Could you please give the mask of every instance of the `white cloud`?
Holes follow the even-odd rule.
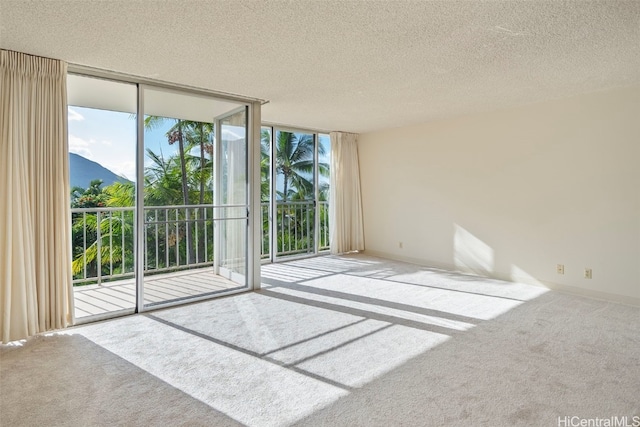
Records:
[[[82,121],[85,119],[84,118],[81,114],[74,110],[70,107],[68,107],[68,120],[71,121]]]
[[[77,154],[89,159],[93,159],[93,154],[89,148],[89,143],[83,139],[70,134],[69,135],[68,139],[69,145],[69,152]]]
[[[113,172],[120,176],[124,176],[131,181],[135,181],[135,176],[136,166],[134,161],[124,161],[126,162],[111,163],[103,165]]]

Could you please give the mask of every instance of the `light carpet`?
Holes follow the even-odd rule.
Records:
[[[435,270],[404,263],[360,256],[324,257],[263,266],[264,290],[67,329],[0,349],[0,424],[16,426],[161,425],[246,425],[251,426],[330,425],[346,426],[533,425],[557,426],[559,418],[574,417],[581,419],[623,417],[630,423],[640,419],[640,308],[561,294],[537,287]]]

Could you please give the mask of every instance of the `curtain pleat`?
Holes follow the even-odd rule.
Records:
[[[332,254],[338,254],[364,250],[364,233],[360,183],[359,165],[356,134],[337,132],[332,132],[330,136],[331,140],[331,175],[330,198],[330,245]]]
[[[66,327],[73,322],[73,299],[71,261],[70,203],[68,173],[67,112],[66,89],[66,62],[0,50],[0,142],[0,257],[0,330],[2,342],[22,339],[40,332]]]

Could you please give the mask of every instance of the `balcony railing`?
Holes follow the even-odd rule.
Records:
[[[319,238],[318,251],[327,251],[330,249],[329,232],[329,202],[325,201],[318,201],[319,211],[319,228],[318,232]]]
[[[74,284],[86,284],[130,278],[134,276],[134,207],[104,208],[72,208],[72,224]],[[143,269],[144,273],[158,273],[210,265],[214,263],[214,220],[214,207],[210,205],[191,205],[187,206],[150,206],[144,208],[144,250]],[[318,239],[318,251],[329,250],[328,202],[318,202],[318,233],[314,233],[316,209],[313,201],[276,202],[276,255],[280,257],[299,254],[315,253],[315,239]],[[261,210],[263,221],[263,239],[261,247],[262,259],[270,256],[269,203],[262,203]],[[233,207],[224,206],[228,211],[224,220],[241,221],[247,220],[240,215],[233,216]]]
[[[123,207],[121,208],[77,208],[71,209],[72,217],[73,273],[74,284],[79,284],[95,282],[99,284],[105,279],[116,279],[132,277],[134,273],[133,257],[134,251],[133,235],[134,225],[134,207]]]
[[[276,255],[279,257],[315,253],[315,240],[318,239],[318,252],[329,250],[329,239],[328,202],[324,201],[318,202],[318,235],[314,233],[315,226],[316,204],[312,201],[298,201],[282,202],[278,201],[276,205],[276,215],[274,235],[276,242]],[[268,202],[263,202],[261,206],[263,230],[263,237],[261,251],[262,259],[270,258],[270,239],[268,218],[270,206]]]

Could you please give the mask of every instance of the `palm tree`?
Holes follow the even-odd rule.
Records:
[[[192,134],[190,140],[191,144],[189,148],[193,148],[193,142],[197,142],[199,149],[199,184],[200,188],[199,197],[199,203],[204,205],[205,191],[205,186],[207,179],[207,170],[212,169],[212,163],[205,158],[205,153],[209,154],[209,156],[213,156],[213,145],[211,141],[211,137],[213,133],[213,123],[197,122],[187,122],[187,126],[191,128]]]
[[[97,277],[98,270],[104,269],[105,273],[123,274],[132,272],[133,264],[133,212],[114,212],[106,211],[86,212],[72,213],[73,258],[72,271],[75,277],[80,278],[85,268],[87,272],[87,277]],[[78,187],[72,188],[72,207],[79,208],[124,207],[134,205],[134,184],[117,182],[102,189],[102,180],[92,180],[88,188],[84,190]]]
[[[312,172],[313,174],[313,161],[314,149],[312,136],[304,134],[300,135],[290,132],[278,132],[276,139],[276,159],[275,166],[277,173],[283,174],[283,190],[279,195],[285,203],[291,196],[289,193],[289,186],[296,190],[302,196],[306,196],[313,191]]]
[[[185,205],[189,204],[188,189],[188,177],[186,171],[186,165],[184,141],[185,139],[183,131],[184,125],[184,121],[178,119],[174,119],[157,116],[146,116],[144,122],[144,127],[149,130],[158,129],[165,123],[169,121],[173,122],[173,126],[166,132],[167,141],[171,146],[178,141],[179,160],[181,173],[182,203]]]
[[[145,205],[149,206],[168,205],[180,204],[183,196],[182,191],[182,177],[177,156],[169,156],[166,160],[161,151],[159,154],[147,148],[147,157],[153,162],[145,167],[144,181],[145,197]]]
[[[312,237],[304,232],[307,228],[309,220],[313,224],[315,211],[301,213],[305,208],[289,205],[287,201],[307,201],[315,198],[313,177],[314,167],[314,140],[312,135],[280,131],[276,132],[275,145],[275,159],[271,161],[270,145],[271,135],[269,129],[263,129],[261,133],[261,200],[266,201],[270,200],[269,186],[271,166],[282,176],[281,189],[277,193],[279,207],[276,222],[281,228],[286,223],[296,222],[294,229],[304,234],[293,236],[288,229],[282,234],[278,234],[278,247],[283,249],[289,246],[289,242],[295,242],[296,249],[308,248]],[[327,177],[329,173],[329,164],[322,162],[317,162],[319,176]],[[328,185],[318,181],[319,200],[326,199]],[[324,144],[318,144],[318,157],[325,155],[325,148]],[[269,220],[265,219],[262,226],[267,229]],[[263,239],[268,240],[268,234],[264,234]]]
[[[277,193],[284,203],[294,197],[300,199],[308,199],[313,196],[314,141],[312,135],[278,131],[276,135],[276,157],[274,166],[277,172],[283,176],[283,190]],[[269,134],[267,130],[262,132],[262,164],[261,170],[268,170],[268,162]],[[323,176],[329,176],[329,164],[318,162],[318,173]],[[318,155],[326,154],[324,145],[318,144]]]
[[[72,225],[73,235],[81,239],[85,232],[88,241],[94,241],[83,250],[82,242],[79,246],[74,245],[74,258],[72,264],[72,271],[74,276],[81,277],[82,269],[87,268],[87,277],[97,276],[98,269],[102,269],[104,274],[110,274],[111,267],[114,274],[132,273],[133,269],[133,227],[134,217],[133,212],[123,212],[119,213],[105,212],[98,218],[98,214],[89,214],[75,217]],[[100,267],[97,265],[100,260]]]
[[[197,176],[199,187],[198,199],[200,204],[205,204],[205,187],[207,180],[211,179],[212,174],[206,171],[211,168],[212,162],[206,160],[205,153],[213,154],[213,146],[210,141],[210,137],[213,131],[213,124],[201,122],[166,118],[155,116],[146,116],[144,126],[148,129],[156,129],[168,120],[172,120],[174,124],[166,133],[167,140],[170,146],[178,142],[178,146],[182,200],[182,205],[190,205],[189,179]],[[194,259],[194,249],[192,243],[192,222],[187,220],[186,235],[189,260]],[[189,175],[187,163],[193,163],[196,157],[187,154],[197,146],[199,147],[199,156],[197,168],[199,173]],[[156,169],[159,165],[162,170],[162,174],[166,175],[168,171],[167,165],[162,166],[164,159],[153,158],[152,153],[148,153],[150,157],[154,161]]]
[[[261,129],[261,162],[260,166],[261,174],[261,201],[268,202],[270,197],[270,188],[269,183],[271,178],[270,163],[270,151],[271,131],[267,129]]]
[[[167,140],[170,146],[177,142],[178,144],[181,183],[182,197],[182,205],[189,205],[189,196],[188,179],[185,155],[185,134],[184,136],[185,121],[177,119],[172,119],[156,116],[147,116],[144,121],[145,128],[152,129],[159,127],[167,120],[171,120],[175,123],[166,133]],[[194,250],[192,244],[191,222],[188,220],[186,230],[187,254],[187,264],[193,257]]]
[[[131,207],[135,205],[135,187],[133,182],[114,182],[113,184],[103,189],[103,193],[106,197],[106,206],[111,207]]]

